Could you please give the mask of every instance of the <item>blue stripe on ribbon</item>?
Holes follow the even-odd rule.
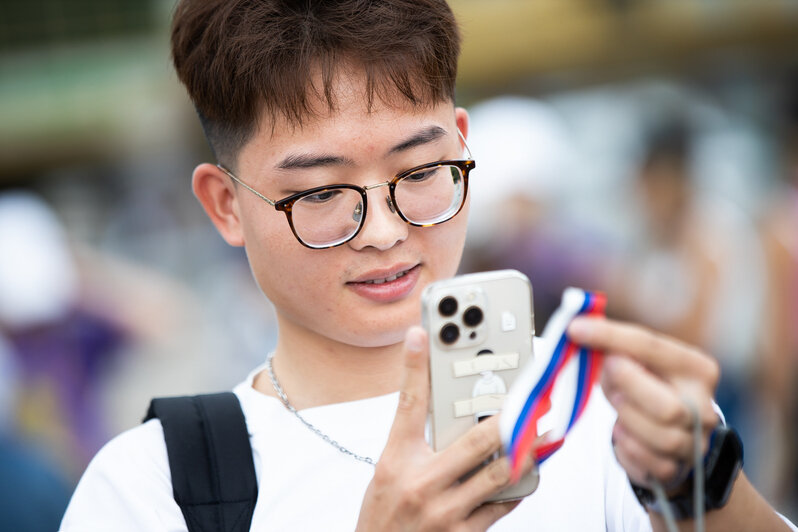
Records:
[[[579,353],[579,366],[576,395],[575,395],[573,408],[566,432],[569,431],[575,422],[579,413],[580,407],[588,388],[588,380],[590,376],[591,359],[589,350],[585,348],[580,348]]]
[[[592,309],[593,304],[594,300],[593,294],[589,292],[585,292],[585,298],[581,307],[577,315],[587,312]]]
[[[514,449],[519,436],[527,421],[527,418],[533,409],[534,404],[537,403],[538,397],[546,387],[548,383],[554,376],[554,371],[557,366],[559,359],[562,358],[567,340],[564,334],[560,339],[553,355],[546,369],[540,379],[531,393],[528,397],[515,425],[512,435],[510,447]]]

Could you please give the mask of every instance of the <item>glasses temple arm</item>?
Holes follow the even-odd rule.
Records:
[[[473,159],[473,157],[464,137],[459,127],[457,127],[457,132],[460,139],[464,146],[467,153],[468,159]]]
[[[223,166],[219,164],[215,165],[233,180],[233,181],[242,186],[269,204],[274,207],[276,203],[259,192],[245,183],[228,170]]]

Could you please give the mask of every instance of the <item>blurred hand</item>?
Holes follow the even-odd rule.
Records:
[[[619,415],[613,431],[614,450],[619,462],[635,484],[650,487],[650,477],[657,479],[668,489],[678,488],[692,468],[694,459],[693,411],[689,405],[695,405],[702,429],[702,454],[706,453],[710,434],[719,421],[712,402],[719,377],[719,367],[716,361],[696,348],[638,326],[605,319],[580,317],[574,320],[568,330],[569,337],[578,344],[603,350],[606,356],[601,382],[604,393]]]
[[[358,531],[440,530],[483,531],[517,506],[518,502],[483,504],[486,499],[507,486],[510,480],[509,464],[506,458],[493,461],[463,483],[457,482],[462,476],[475,468],[500,448],[497,416],[475,426],[445,450],[435,453],[425,440],[425,428],[429,406],[429,372],[427,335],[421,327],[413,327],[407,333],[404,346],[405,364],[397,412],[385,450],[376,466],[375,475],[365,494],[357,527]],[[526,471],[533,465],[530,459]]]

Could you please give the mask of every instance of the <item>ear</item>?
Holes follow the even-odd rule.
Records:
[[[468,113],[465,108],[459,107],[455,107],[455,113],[456,123],[463,137],[463,138],[467,139],[469,130],[469,118]]]
[[[244,246],[243,230],[240,222],[238,199],[235,188],[230,178],[214,164],[204,163],[195,168],[192,178],[192,190],[214,225],[226,242],[232,246]]]

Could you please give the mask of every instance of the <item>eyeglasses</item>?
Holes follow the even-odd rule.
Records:
[[[445,160],[424,164],[399,173],[391,180],[363,187],[351,184],[337,184],[315,187],[278,200],[269,199],[242,181],[222,165],[216,165],[233,180],[279,211],[284,212],[292,232],[301,244],[311,249],[323,249],[341,245],[353,239],[363,227],[368,207],[367,190],[387,186],[389,193],[385,199],[390,210],[411,226],[426,227],[446,222],[458,214],[464,205],[467,193],[469,172],[476,166],[463,137],[459,134],[469,158],[464,160]]]

